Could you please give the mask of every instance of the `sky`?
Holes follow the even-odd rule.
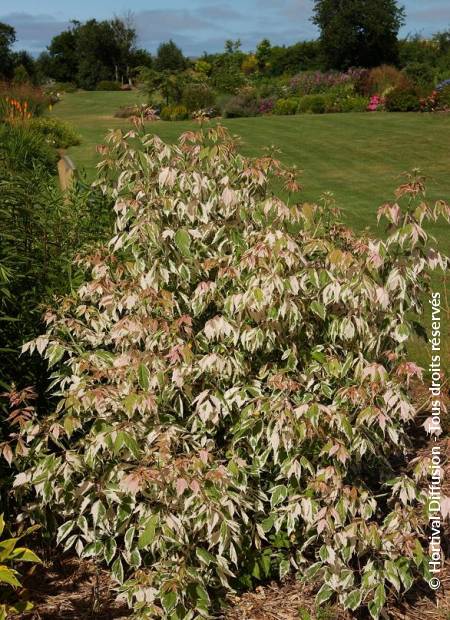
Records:
[[[127,0],[77,0],[73,1],[49,0],[0,0],[0,21],[8,23],[16,29],[17,36],[16,49],[26,49],[35,55],[44,50],[53,36],[65,29],[72,18],[82,21],[92,18],[103,19],[124,15],[128,11],[132,12],[137,30],[139,46],[154,52],[161,41],[173,39],[189,57],[199,55],[204,51],[213,52],[222,50],[226,39],[241,39],[244,51],[253,50],[262,38],[267,37],[274,44],[290,44],[300,40],[315,38],[317,32],[310,20],[313,0]],[[408,17],[400,35],[419,33],[425,36],[450,27],[450,0],[402,0]]]

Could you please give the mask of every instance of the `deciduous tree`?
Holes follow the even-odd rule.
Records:
[[[158,48],[155,63],[155,68],[159,71],[169,71],[171,72],[184,70],[187,66],[187,61],[183,54],[182,50],[171,40],[163,43],[162,42]]]
[[[320,30],[320,42],[325,61],[329,68],[344,69],[354,66],[369,67],[376,66],[386,63],[395,64],[398,60],[398,42],[397,37],[399,29],[404,22],[404,9],[398,5],[397,0],[315,0],[314,14],[312,20]]]
[[[16,39],[15,29],[6,23],[0,22],[0,78],[8,79],[12,76],[13,70],[13,61],[11,48]]]

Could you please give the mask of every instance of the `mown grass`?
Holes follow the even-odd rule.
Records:
[[[419,167],[427,179],[428,196],[430,200],[441,198],[450,201],[450,115],[442,114],[395,113],[349,113],[341,114],[278,116],[224,120],[223,124],[240,137],[242,153],[252,156],[262,155],[265,147],[273,145],[280,150],[280,160],[289,165],[296,165],[303,173],[303,200],[310,201],[317,200],[324,191],[333,193],[347,223],[358,231],[367,227],[381,235],[376,226],[376,209],[384,202],[392,199],[393,191],[402,181],[402,173]],[[89,179],[95,174],[95,165],[99,158],[95,147],[102,142],[109,129],[131,127],[127,120],[114,118],[114,113],[122,106],[144,101],[143,96],[135,92],[78,92],[65,95],[63,101],[54,108],[53,114],[75,125],[82,137],[82,144],[67,151],[78,167],[86,170]],[[163,140],[174,142],[183,131],[196,126],[191,122],[164,122],[149,123],[148,129],[160,135]],[[450,255],[450,227],[439,225],[429,227],[429,232],[436,236],[440,250]],[[427,352],[423,345],[415,343],[411,352],[422,364],[426,364]],[[433,285],[442,290],[442,278],[433,277]],[[449,335],[449,316],[444,333]],[[449,350],[447,338],[446,352],[447,356]]]

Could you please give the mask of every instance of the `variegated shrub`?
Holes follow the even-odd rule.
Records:
[[[317,204],[295,204],[294,195],[299,188],[294,171],[286,170],[271,155],[252,161],[237,153],[233,140],[221,126],[187,133],[173,146],[138,129],[126,133],[110,133],[96,184],[115,199],[116,231],[108,246],[82,261],[88,273],[85,284],[46,314],[47,333],[24,348],[41,352],[55,368],[53,389],[60,398],[55,412],[23,424],[23,434],[30,448],[15,483],[17,492],[35,489],[34,514],[55,514],[59,525],[58,542],[84,556],[106,561],[139,617],[177,619],[208,617],[221,602],[227,589],[249,584],[249,575],[258,578],[295,571],[319,580],[318,604],[333,598],[352,611],[366,605],[373,618],[378,618],[390,590],[404,592],[426,571],[421,493],[416,483],[426,468],[421,463],[416,473],[397,468],[407,447],[407,430],[416,413],[408,395],[408,381],[421,370],[405,359],[405,347],[414,325],[409,318],[421,311],[420,295],[427,287],[427,269],[446,266],[446,259],[427,247],[423,220],[449,219],[449,207],[441,201],[430,207],[424,201],[422,180],[414,175],[398,190],[395,203],[383,205],[378,214],[390,223],[385,241],[356,236],[341,224],[329,199]],[[290,200],[282,201],[269,188],[282,185]]]

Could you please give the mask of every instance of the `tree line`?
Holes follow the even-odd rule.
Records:
[[[232,86],[237,67],[242,72],[271,77],[293,74],[302,70],[344,70],[350,67],[370,67],[388,64],[403,67],[410,63],[450,67],[450,31],[439,33],[426,40],[418,36],[398,39],[399,28],[405,23],[405,10],[394,0],[315,0],[312,20],[319,30],[320,36],[315,40],[301,41],[291,45],[274,45],[265,37],[257,46],[254,52],[243,53],[240,41],[227,40],[223,52],[207,53],[196,59],[187,58],[173,41],[162,42],[155,54],[138,47],[136,30],[131,14],[126,17],[100,21],[93,19],[84,22],[72,21],[67,29],[54,37],[46,50],[36,60],[26,51],[13,51],[16,34],[12,26],[0,23],[0,79],[41,83],[51,79],[57,82],[72,82],[79,88],[94,89],[102,80],[110,80],[120,84],[131,83],[142,67],[154,71],[164,78],[164,74],[182,71],[196,63],[203,63],[203,70],[213,75],[219,86]]]

